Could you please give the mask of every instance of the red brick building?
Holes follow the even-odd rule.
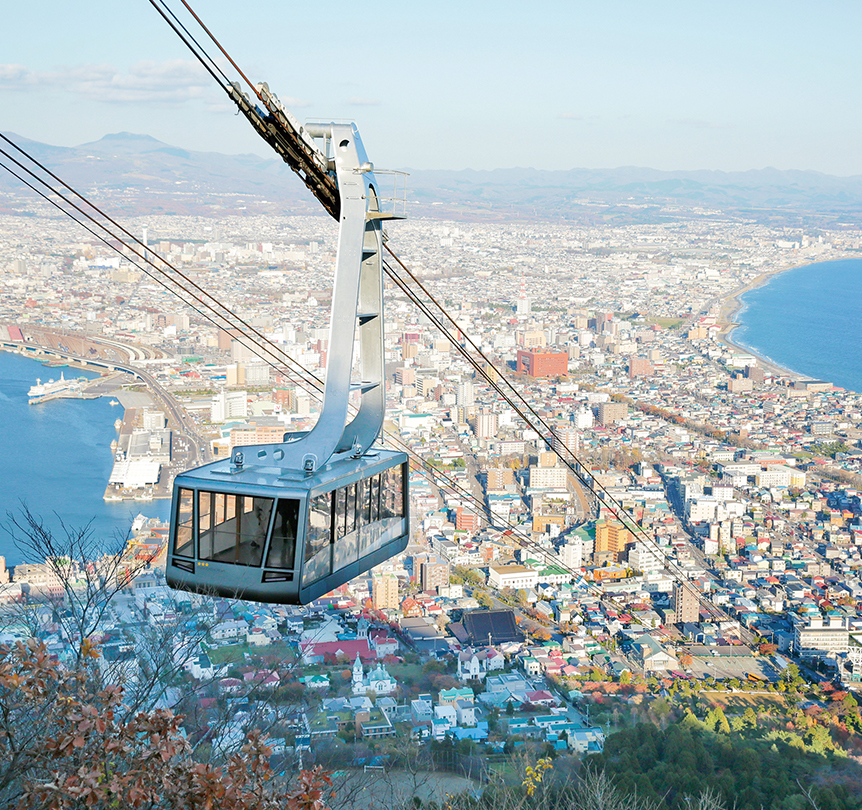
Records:
[[[535,378],[557,376],[566,376],[568,366],[568,354],[564,352],[557,352],[525,349],[517,351],[517,372],[525,374],[530,377]]]

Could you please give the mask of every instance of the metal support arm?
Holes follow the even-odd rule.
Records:
[[[233,472],[256,465],[313,472],[337,456],[362,456],[376,440],[382,427],[385,404],[384,380],[382,250],[382,220],[387,217],[380,211],[377,182],[355,125],[328,123],[307,126],[305,130],[310,136],[327,138],[332,146],[340,202],[338,243],[332,303],[326,377],[321,413],[313,429],[305,434],[288,435],[286,443],[235,448],[232,454]],[[353,351],[357,328],[359,333],[361,380],[351,381]],[[360,407],[351,421],[347,421],[351,391],[360,391]]]

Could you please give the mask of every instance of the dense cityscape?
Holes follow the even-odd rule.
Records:
[[[305,608],[206,598],[171,590],[164,583],[166,526],[141,516],[123,556],[58,564],[56,555],[3,569],[4,641],[37,637],[60,663],[77,656],[84,635],[100,646],[99,666],[130,689],[154,689],[155,705],[183,709],[185,734],[213,752],[230,752],[266,717],[275,752],[288,759],[378,767],[399,761],[409,740],[438,764],[457,755],[457,774],[478,778],[506,771],[509,754],[526,745],[552,756],[607,756],[606,745],[644,719],[663,727],[671,717],[710,729],[769,734],[808,752],[857,755],[855,691],[862,682],[862,502],[862,395],[786,372],[731,342],[738,293],[789,267],[860,255],[862,232],[765,226],[702,212],[661,224],[608,226],[410,220],[387,227],[398,254],[458,324],[447,336],[389,283],[386,295],[387,441],[411,449],[410,544],[406,552]],[[318,397],[298,383],[295,369],[257,359],[241,335],[219,328],[190,310],[128,260],[34,205],[28,216],[0,219],[0,341],[5,349],[50,359],[115,361],[147,375],[106,374],[96,395],[117,397],[125,409],[105,498],[144,501],[170,496],[173,477],[191,466],[314,424]],[[219,219],[150,216],[128,224],[153,253],[166,258],[314,375],[325,375],[335,231],[325,218],[250,216]],[[110,606],[87,628],[63,618],[95,581],[89,566],[114,565],[98,583]],[[528,422],[494,390],[500,376],[507,378],[542,420]],[[455,351],[463,335],[484,374]],[[155,636],[171,653],[155,663]]]

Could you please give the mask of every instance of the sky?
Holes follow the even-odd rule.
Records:
[[[665,170],[807,169],[842,176],[862,174],[862,46],[862,3],[754,0],[705,3],[694,0],[540,0],[513,2],[506,0],[361,0],[296,3],[291,0],[188,0],[251,81],[265,81],[299,120],[356,120],[370,159],[380,168],[449,169],[535,168],[548,170],[642,166]],[[272,155],[147,0],[40,0],[16,6],[0,30],[0,130],[54,145],[75,146],[121,131],[147,134],[172,145],[199,151]],[[168,0],[177,13],[184,11],[179,0]]]

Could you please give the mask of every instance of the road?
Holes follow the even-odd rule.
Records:
[[[123,372],[134,377],[147,386],[154,399],[166,414],[169,428],[176,433],[175,442],[180,454],[176,460],[172,459],[169,471],[171,478],[182,469],[192,468],[208,461],[208,443],[200,436],[192,419],[169,392],[162,387],[151,373],[134,365],[135,361],[151,359],[162,354],[147,347],[130,346],[114,339],[51,334],[53,345],[37,345],[32,342],[12,344],[12,348],[35,350],[42,354],[79,363],[88,367]],[[93,357],[94,347],[100,347],[102,353]],[[71,350],[78,349],[79,354]],[[109,354],[110,359],[102,355]]]

